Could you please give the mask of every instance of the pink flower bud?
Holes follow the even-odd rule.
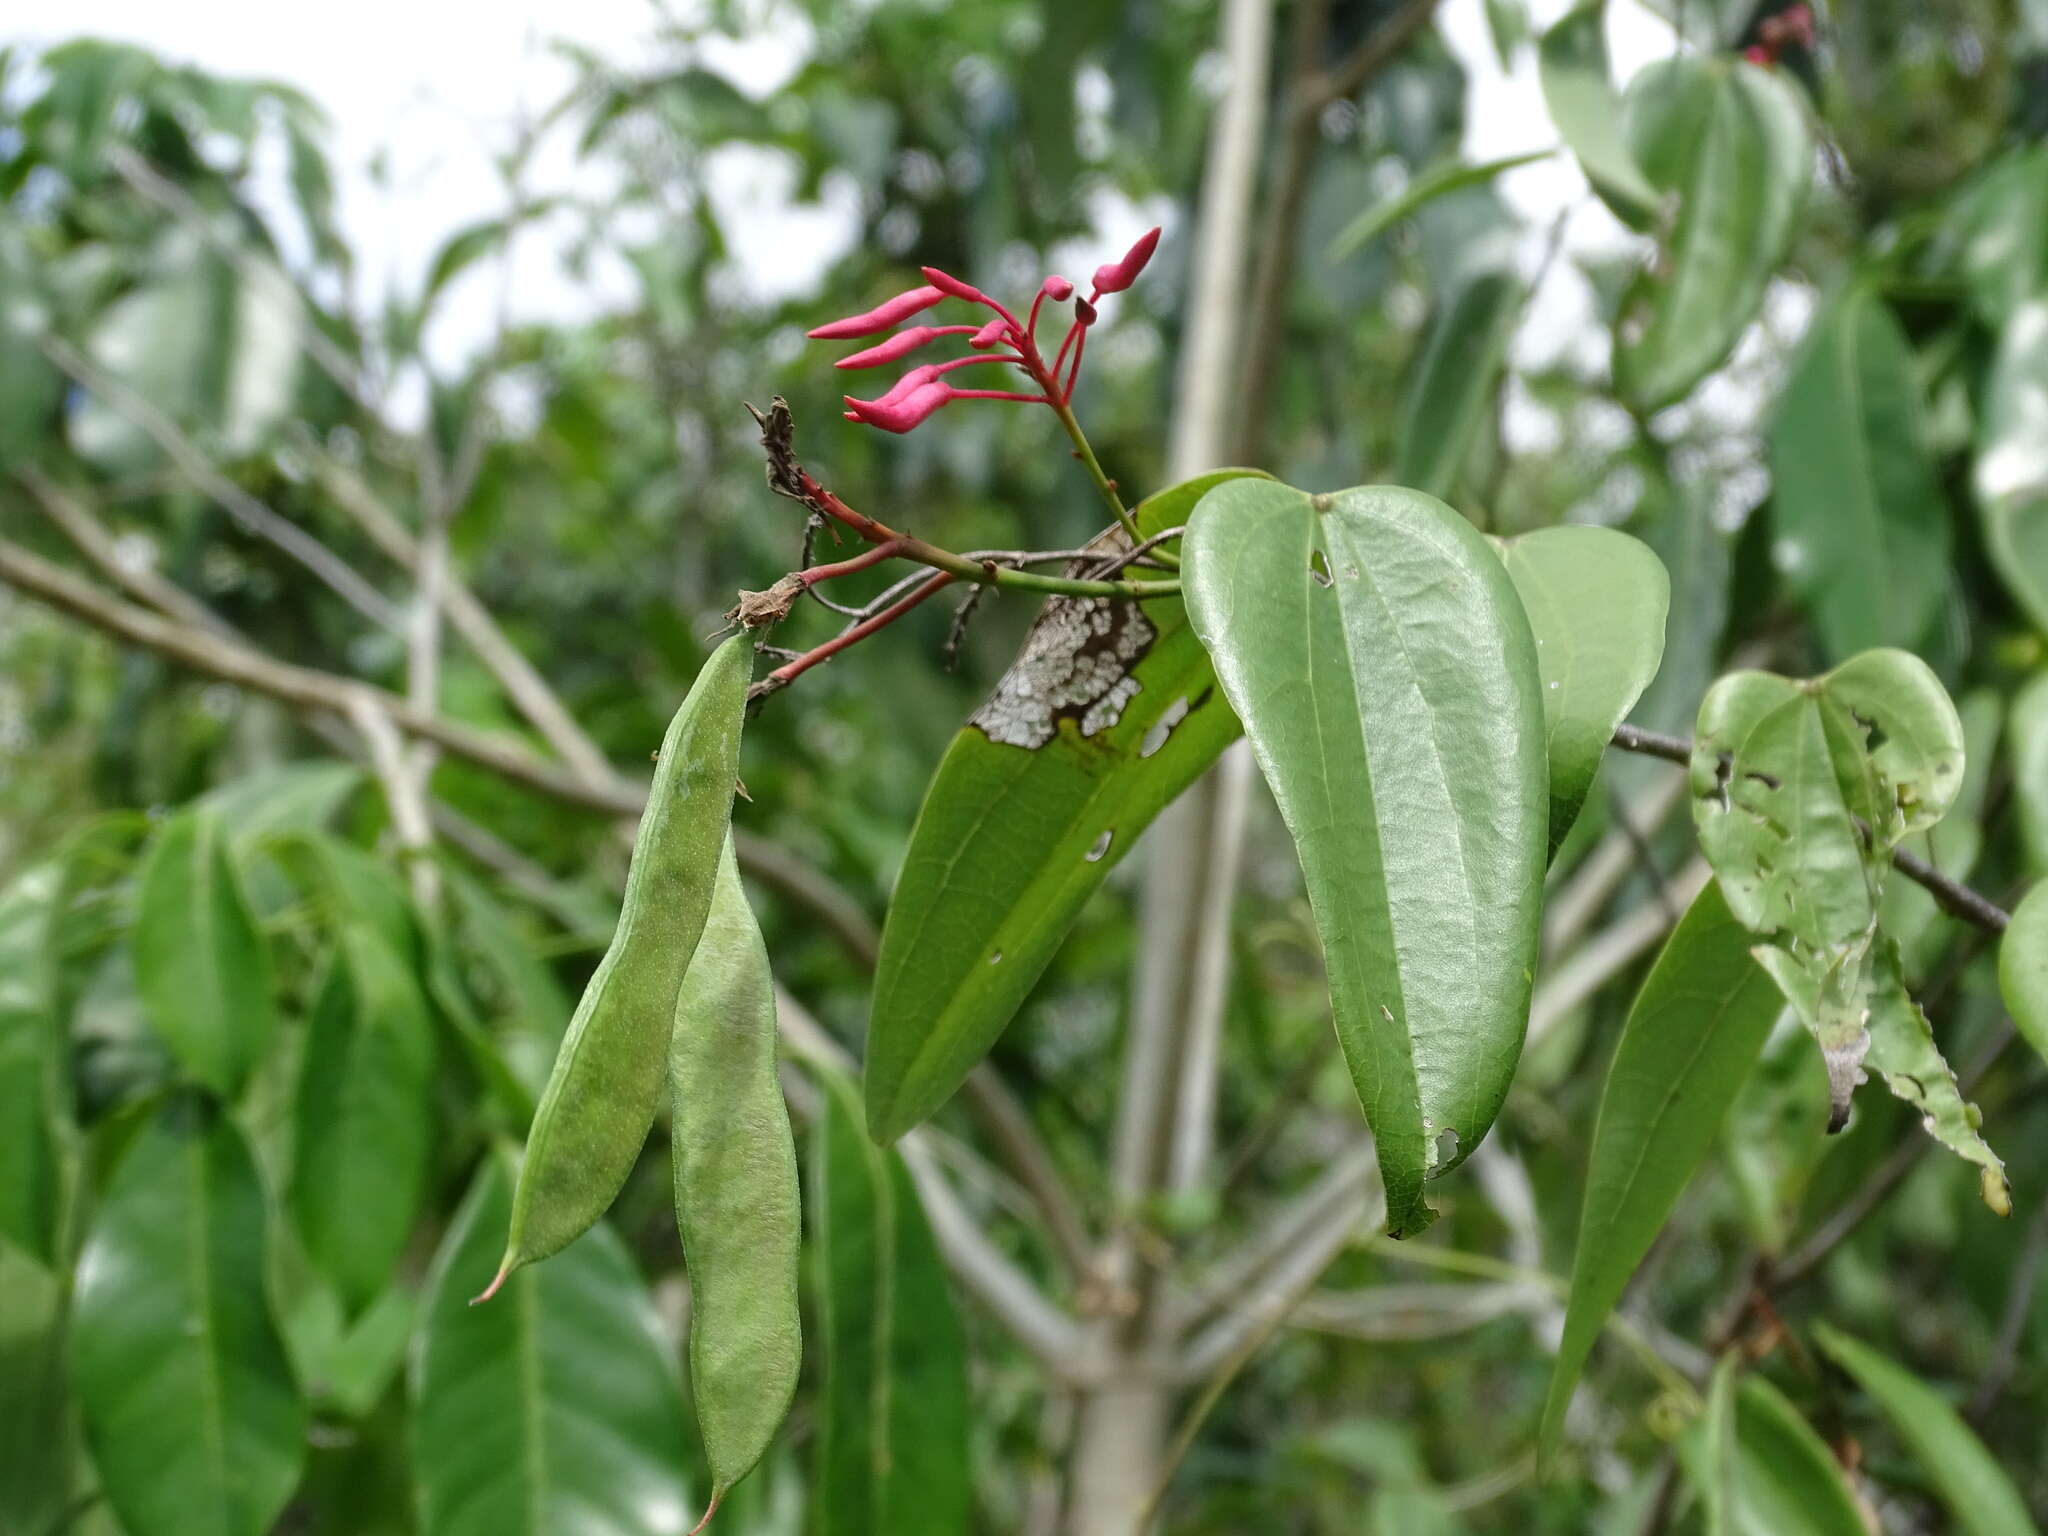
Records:
[[[952,391],[943,383],[932,381],[914,388],[897,400],[887,396],[875,401],[862,401],[845,396],[848,414],[859,421],[893,433],[907,433],[952,399]]]
[[[970,338],[968,345],[975,350],[987,350],[1004,340],[1007,334],[1007,322],[998,316],[986,324]]]
[[[869,311],[820,326],[807,333],[811,339],[837,339],[864,336],[883,331],[939,302],[945,295],[943,290],[935,286],[925,286],[901,293]]]
[[[1071,296],[1074,290],[1074,284],[1069,280],[1056,274],[1045,277],[1040,291],[1055,302],[1063,302]]]
[[[1789,7],[1781,16],[1787,36],[1809,50],[1815,46],[1816,38],[1814,14],[1810,6],[1802,3]]]
[[[1099,267],[1094,275],[1093,284],[1098,294],[1118,293],[1129,288],[1147,265],[1158,243],[1161,232],[1156,226],[1140,238],[1119,261]]]
[[[1743,58],[1749,63],[1760,66],[1769,66],[1772,62],[1772,55],[1766,48],[1756,45],[1751,45],[1743,50]]]
[[[932,267],[923,267],[921,271],[931,285],[945,295],[975,303],[988,304],[992,302],[982,291],[943,271]]]
[[[895,360],[925,345],[941,333],[931,326],[915,326],[900,332],[879,344],[838,360],[835,366],[841,369],[861,369],[878,366]]]
[[[1075,311],[1078,324],[1084,329],[1093,325],[1098,318],[1099,313],[1095,306],[1087,300],[1077,298]]]

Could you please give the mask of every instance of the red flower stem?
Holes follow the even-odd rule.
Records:
[[[957,579],[950,571],[937,571],[908,595],[879,613],[852,626],[770,673],[763,681],[766,686],[762,691],[772,691],[786,686],[802,674],[899,619]]]
[[[954,390],[953,399],[983,399],[1032,403],[1051,403],[1047,396],[1041,393],[1032,393],[990,390]]]
[[[902,553],[902,540],[890,537],[862,553],[840,562],[812,567],[795,573],[806,589],[822,582],[870,568]]]
[[[1072,359],[1067,371],[1064,384],[1057,397],[1064,403],[1070,403],[1072,398],[1084,352],[1087,332],[1083,328],[1074,348]]]
[[[1055,376],[1059,374],[1068,351],[1076,336],[1086,329],[1077,318],[1071,325],[1058,350],[1053,361],[1050,372]]]

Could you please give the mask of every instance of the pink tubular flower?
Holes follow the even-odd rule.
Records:
[[[875,334],[936,304],[947,295],[937,287],[925,286],[901,293],[868,311],[820,326],[807,333],[811,339],[842,339]]]
[[[1093,284],[1096,295],[1120,292],[1130,287],[1148,263],[1160,239],[1161,230],[1156,227],[1142,236],[1119,261],[1099,267],[1094,275]]]
[[[1087,331],[1098,319],[1094,300],[1129,287],[1147,264],[1161,235],[1156,228],[1142,237],[1120,261],[1100,267],[1095,275],[1095,291],[1084,299],[1070,280],[1056,274],[1044,278],[1024,322],[996,299],[942,269],[923,267],[926,286],[904,292],[869,311],[815,328],[808,335],[821,340],[873,335],[950,297],[988,310],[993,316],[981,325],[914,325],[837,362],[839,368],[860,369],[895,361],[943,336],[967,336],[971,355],[913,367],[882,395],[870,400],[844,396],[846,418],[896,433],[908,432],[954,399],[975,399],[1038,403],[1063,413],[1072,398]],[[944,381],[944,375],[977,364],[1005,365],[1022,371],[1035,389],[958,388]],[[1062,303],[1073,300],[1073,319],[1050,363],[1035,340],[1038,318],[1044,302]]]

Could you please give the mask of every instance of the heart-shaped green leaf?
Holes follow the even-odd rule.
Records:
[[[1505,542],[1501,557],[1522,601],[1535,641],[1545,721],[1550,806],[1549,845],[1553,855],[1578,817],[1612,735],[1657,674],[1662,657],[1671,583],[1662,562],[1646,544],[1615,530],[1584,526],[1543,529]]]
[[[1196,508],[1184,546],[1184,586],[1191,618],[1246,729],[1296,845],[1323,944],[1337,1031],[1376,1141],[1394,1234],[1418,1232],[1431,1218],[1422,1181],[1457,1164],[1490,1128],[1519,1056],[1533,972],[1548,819],[1543,712],[1533,636],[1511,580],[1483,538],[1445,505],[1417,491],[1375,486],[1315,497],[1272,482],[1234,481],[1211,491]]]
[[[1774,561],[1811,607],[1829,656],[1839,658],[1880,645],[1913,646],[1925,637],[1938,613],[1949,583],[1949,525],[1924,429],[1920,389],[1909,344],[1889,309],[1870,287],[1856,285],[1842,292],[1821,315],[1778,402],[1770,440]]]
[[[1594,1132],[1564,1328],[1542,1421],[1541,1441],[1546,1455],[1556,1444],[1573,1389],[1600,1329],[1700,1163],[1784,1005],[1771,981],[1749,958],[1751,934],[1731,913],[1718,888],[1707,885],[1669,938],[1631,1008],[1606,1079]]]
[[[1675,402],[1725,359],[1756,312],[1789,243],[1813,173],[1813,138],[1798,90],[1774,72],[1727,57],[1684,56],[1649,67],[1632,80],[1623,105],[1623,128],[1634,158],[1651,184],[1678,197],[1675,218],[1664,236],[1662,258],[1640,275],[1624,302],[1615,355],[1615,376],[1621,392],[1638,411],[1654,411]]]
[[[1087,899],[1155,817],[1241,733],[1238,722],[1215,689],[1214,672],[1177,599],[1130,602],[1057,597],[1046,603],[1017,661],[950,747],[926,795],[887,916],[875,978],[865,1070],[868,1124],[877,1139],[891,1140],[936,1111],[991,1046],[1040,978]],[[1254,472],[1226,469],[1162,491],[1136,508],[1138,527],[1148,536],[1183,524],[1208,489]],[[1130,546],[1119,530],[1096,541],[1106,554]]]
[[[226,828],[216,812],[189,809],[165,823],[139,876],[138,906],[132,938],[136,983],[148,1017],[189,1076],[224,1096],[234,1097],[268,1044],[274,1024],[268,952],[228,853]]]
[[[230,1120],[188,1099],[161,1109],[125,1154],[97,1214],[79,1263],[72,1327],[73,1378],[105,1496],[131,1536],[186,1536],[200,1529],[228,1536],[264,1536],[299,1480],[307,1420],[269,1311],[265,1274],[265,1195],[249,1153]]]
[[[412,1462],[421,1536],[555,1536],[566,1530],[616,1536],[679,1536],[690,1528],[681,1465],[685,1417],[670,1348],[632,1258],[609,1226],[596,1226],[548,1263],[513,1272],[492,1305],[473,1307],[468,1302],[493,1275],[510,1206],[510,1181],[498,1160],[483,1167],[434,1259],[411,1352]]]

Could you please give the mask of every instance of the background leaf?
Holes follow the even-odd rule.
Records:
[[[150,1020],[183,1067],[195,1079],[228,1098],[235,1095],[265,1049],[274,1026],[268,953],[226,848],[226,828],[215,812],[193,809],[165,823],[139,875],[136,916],[132,938],[136,982]]]
[[[491,1158],[481,1170],[446,1237],[429,1276],[410,1366],[411,1437],[421,1536],[553,1536],[568,1529],[597,1536],[676,1536],[690,1527],[679,1458],[686,1431],[671,1344],[664,1338],[643,1282],[615,1233],[600,1224],[547,1263],[517,1270],[489,1306],[468,1305],[496,1270],[510,1205],[509,1182],[501,1163]]]
[[[1662,194],[1644,176],[1624,135],[1621,98],[1612,80],[1605,36],[1606,0],[1587,0],[1565,14],[1545,32],[1539,43],[1539,78],[1550,117],[1596,191],[1624,221],[1639,228],[1647,224],[1662,201]]]
[[[1593,1137],[1563,1333],[1543,1415],[1541,1438],[1547,1454],[1558,1442],[1573,1389],[1608,1315],[1704,1157],[1783,1005],[1770,979],[1749,959],[1750,934],[1730,911],[1718,887],[1710,883],[1700,893],[1668,940],[1629,1012],[1607,1076]]]
[[[2017,304],[2003,330],[1987,385],[1972,475],[1987,547],[2000,578],[2037,629],[2048,631],[2048,294]]]
[[[1614,732],[1656,676],[1662,657],[1670,594],[1670,578],[1656,554],[1640,541],[1614,530],[1584,526],[1561,526],[1520,536],[1502,544],[1502,558],[1530,621],[1542,688],[1550,801],[1549,844],[1553,856],[1577,819]]]
[[[1528,294],[1522,281],[1511,271],[1492,270],[1475,273],[1454,291],[1438,316],[1420,361],[1418,374],[1405,392],[1395,480],[1441,498],[1451,497],[1479,430],[1490,419],[1510,343]]]
[[[0,1237],[46,1265],[58,1263],[58,1233],[65,1175],[61,1130],[64,1038],[57,1011],[53,917],[62,872],[47,864],[26,872],[0,893]]]
[[[1377,1140],[1392,1233],[1403,1236],[1429,1223],[1421,1183],[1471,1152],[1492,1122],[1519,1054],[1533,967],[1547,816],[1539,682],[1530,627],[1503,567],[1472,528],[1442,504],[1414,491],[1382,486],[1313,497],[1277,484],[1241,480],[1212,490],[1196,509],[1185,544],[1184,584],[1190,615],[1245,726],[1295,842],[1323,944],[1337,1032]]]
[[[2001,994],[2006,1007],[2024,1037],[2037,1053],[2048,1059],[2048,883],[2037,883],[2014,910],[2010,926],[1999,942],[1999,977]]]
[[[1814,613],[1828,657],[1838,659],[1880,645],[1912,646],[1927,636],[1950,583],[1949,523],[1927,444],[1913,353],[1891,311],[1869,287],[1852,284],[1823,311],[1779,400],[1771,437],[1773,560]]]
[[[160,1109],[125,1155],[93,1223],[79,1266],[71,1333],[73,1376],[103,1490],[130,1536],[264,1536],[299,1480],[307,1422],[269,1311],[265,1276],[265,1195],[242,1139],[225,1116],[183,1100]]]

